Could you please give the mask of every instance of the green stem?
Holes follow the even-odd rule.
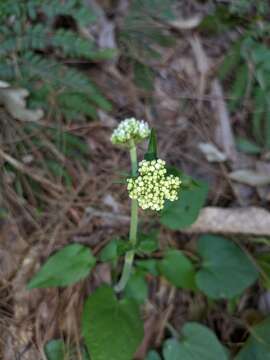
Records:
[[[119,283],[115,287],[115,291],[119,292],[123,291],[130,277],[132,270],[135,253],[135,248],[137,241],[138,214],[138,205],[137,200],[132,199],[131,204],[131,216],[129,236],[129,241],[132,247],[132,249],[126,253],[125,258],[124,266],[121,277]],[[130,144],[130,148],[131,170],[132,176],[136,176],[137,172],[137,155],[136,146],[133,140]]]

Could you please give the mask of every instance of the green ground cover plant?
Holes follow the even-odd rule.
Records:
[[[163,250],[161,259],[154,256],[159,250],[158,235],[159,227],[155,226],[148,234],[141,233],[139,216],[146,211],[160,219],[162,224],[172,229],[183,229],[196,220],[199,209],[203,205],[207,195],[207,186],[168,166],[165,161],[158,157],[157,139],[154,129],[150,129],[147,123],[133,118],[122,121],[113,133],[111,139],[113,144],[130,153],[131,171],[125,180],[127,194],[131,200],[131,210],[129,240],[113,239],[95,257],[88,246],[77,244],[70,244],[59,250],[51,256],[29,282],[28,289],[52,287],[63,287],[71,285],[90,276],[97,262],[106,262],[111,263],[113,284],[103,284],[91,293],[85,302],[81,321],[82,343],[82,358],[94,360],[131,360],[143,339],[144,333],[142,311],[148,300],[148,287],[147,274],[164,279],[174,287],[202,294],[212,304],[217,301],[226,301],[231,304],[238,301],[245,290],[254,285],[260,276],[257,266],[246,251],[230,239],[213,235],[204,235],[198,239],[197,248],[192,255],[172,247]],[[159,352],[155,350],[150,351],[145,360],[195,360],[230,359],[229,349],[221,343],[212,330],[205,325],[190,320],[179,330],[168,324],[169,335]],[[251,329],[249,338],[234,359],[267,359],[269,355],[269,347],[265,335],[269,330],[269,318]],[[48,360],[76,359],[76,353],[72,346],[65,345],[64,340],[55,340],[48,342],[44,350]],[[137,144],[148,139],[148,148],[142,160],[137,159]]]

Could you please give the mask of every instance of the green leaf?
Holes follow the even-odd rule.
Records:
[[[240,351],[235,358],[235,360],[270,360],[270,317],[269,317],[259,324],[255,326],[251,329],[251,334],[243,347]]]
[[[179,341],[175,339],[170,339],[165,342],[163,348],[163,352],[164,360],[227,360],[228,358],[226,353],[223,347],[218,340],[215,334],[208,328],[200,324],[194,322],[190,322],[185,324],[181,332],[183,339]]]
[[[206,235],[201,237],[198,242],[198,251],[203,260],[201,270],[196,275],[196,281],[198,288],[211,298],[216,299],[224,298],[231,299],[240,294],[248,287],[254,283],[258,277],[258,273],[254,265],[245,253],[236,245],[231,241],[219,236]]]
[[[153,275],[154,276],[158,276],[159,274],[158,268],[158,264],[157,260],[153,259],[148,259],[146,260],[137,260],[136,262],[136,266],[142,271],[146,273],[149,273]]]
[[[144,277],[144,275],[137,272],[132,275],[129,279],[124,292],[126,297],[127,298],[132,299],[139,303],[139,304],[143,304],[146,300],[148,296],[148,286],[147,282]]]
[[[203,30],[208,36],[211,35],[222,33],[236,26],[236,25],[240,25],[243,21],[243,19],[235,15],[229,10],[228,6],[222,5],[217,5],[214,12],[215,13],[205,16],[199,26],[199,30]]]
[[[161,358],[159,354],[155,351],[151,350],[147,355],[145,359],[146,360],[161,360]]]
[[[144,159],[149,161],[157,159],[157,140],[156,131],[153,129],[152,128],[149,140],[147,153],[144,155]]]
[[[85,347],[83,345],[80,349],[80,353],[81,355],[82,356],[78,357],[74,354],[77,354],[77,350],[75,347],[67,346],[64,342],[63,340],[59,339],[55,340],[52,340],[47,343],[44,348],[45,355],[47,360],[90,360],[90,359]]]
[[[263,128],[263,119],[265,115],[267,110],[267,106],[265,96],[265,91],[259,87],[257,87],[254,91],[254,109],[252,117],[252,128],[253,134],[255,138],[258,142],[262,142],[263,140],[264,135],[262,130]]]
[[[78,244],[71,244],[58,251],[50,257],[33,278],[27,286],[28,289],[37,288],[55,287],[59,286],[61,287],[73,284],[88,276],[96,261],[91,251],[88,247]]]
[[[146,254],[150,254],[158,250],[158,242],[157,235],[158,235],[157,231],[153,231],[148,234],[139,233],[138,238],[139,242],[136,249],[138,253]]]
[[[230,51],[226,57],[225,57],[223,62],[219,69],[219,70],[218,74],[221,80],[223,80],[237,68],[241,61],[241,53],[240,53],[242,42],[240,41],[233,45]]]
[[[143,324],[140,315],[139,306],[133,301],[129,299],[117,300],[112,289],[106,286],[97,289],[87,300],[84,307],[82,322],[82,329],[84,338],[92,360],[131,360],[134,354],[143,338]]]
[[[154,78],[154,74],[153,70],[149,66],[137,61],[136,61],[134,65],[134,81],[137,86],[147,91],[152,91],[154,87],[153,84]]]
[[[249,75],[248,74],[249,72],[247,64],[245,63],[238,68],[237,74],[235,79],[231,90],[230,91],[230,96],[231,98],[229,102],[229,108],[231,112],[235,111],[240,104],[245,95],[248,84],[248,79]]]
[[[189,188],[180,188],[179,199],[173,202],[167,202],[164,208],[161,212],[160,220],[162,224],[173,230],[176,230],[188,228],[191,224],[195,222],[199,214],[200,210],[204,204],[208,193],[208,187],[206,183],[202,181],[196,181],[197,186],[193,186]]]
[[[270,112],[270,107],[268,104],[268,110],[266,114],[265,121],[265,126],[264,130],[265,134],[265,145],[268,150],[270,149],[270,117],[269,110]]]
[[[112,240],[102,249],[99,255],[100,261],[105,262],[112,261],[118,258],[118,249],[117,240]]]
[[[248,154],[255,155],[260,154],[262,150],[257,144],[247,139],[240,137],[237,140],[237,149],[241,151]]]
[[[266,289],[270,289],[270,253],[263,253],[265,254],[260,254],[260,255],[256,257],[256,260],[262,270],[262,272],[263,276],[261,276],[261,280],[263,285]]]
[[[161,274],[165,276],[169,282],[176,286],[177,288],[194,289],[196,288],[195,281],[195,270],[193,265],[189,259],[179,250],[168,250],[165,255],[164,259],[159,262],[159,267]]]
[[[68,358],[66,356],[67,354],[63,340],[59,339],[57,340],[52,340],[50,341],[46,344],[44,349],[47,360],[64,360]]]
[[[82,138],[71,133],[67,132],[64,132],[58,131],[54,133],[55,138],[60,140],[61,142],[62,148],[72,148],[73,151],[77,150],[77,153],[80,153],[84,155],[89,155],[89,148],[85,140]],[[61,146],[60,149],[61,151]]]
[[[69,174],[65,167],[58,162],[59,161],[51,160],[45,160],[44,162],[48,168],[48,169],[53,175],[59,179],[63,178],[65,185],[70,188],[72,187],[72,178]]]

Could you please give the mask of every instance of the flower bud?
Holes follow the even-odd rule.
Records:
[[[159,159],[150,161],[144,160],[140,162],[138,170],[139,176],[136,178],[131,178],[127,179],[127,187],[130,198],[138,200],[139,206],[143,209],[149,209],[159,211],[163,208],[166,200],[174,201],[178,199],[178,192],[181,182],[178,177],[171,175],[167,175],[166,164],[164,160]]]
[[[145,139],[149,137],[150,133],[150,129],[148,124],[146,122],[137,120],[134,118],[130,118],[122,121],[118,126],[113,132],[111,139],[112,143],[118,145],[129,145],[132,140],[136,143],[140,142]]]

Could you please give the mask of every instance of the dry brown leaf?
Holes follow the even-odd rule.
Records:
[[[194,15],[194,16],[187,19],[177,19],[169,22],[169,25],[173,28],[177,30],[190,30],[195,28],[200,25],[201,22],[203,18],[201,18],[203,17],[199,14]]]
[[[224,99],[222,86],[219,81],[215,79],[212,84],[212,97],[213,95],[212,105],[217,115],[218,125],[216,131],[216,142],[220,145],[227,156],[234,164],[237,159],[237,155],[234,138],[228,111],[227,106]]]
[[[259,186],[264,186],[270,184],[270,174],[265,172],[259,172],[255,170],[247,169],[241,169],[234,171],[229,174],[230,179],[247,185],[256,187]]]
[[[227,158],[225,154],[218,149],[214,144],[208,143],[200,143],[199,142],[198,147],[203,154],[205,155],[206,159],[210,162],[222,162],[226,161]]]
[[[261,236],[270,236],[270,212],[262,208],[258,207],[232,208],[206,207],[201,212],[197,221],[185,232],[196,233],[216,233],[232,235],[233,234],[241,234]]]
[[[0,81],[0,105],[3,105],[13,118],[22,121],[26,121],[37,122],[43,117],[44,113],[42,109],[31,110],[26,108],[26,103],[25,98],[30,94],[26,89],[10,87],[8,83]]]

